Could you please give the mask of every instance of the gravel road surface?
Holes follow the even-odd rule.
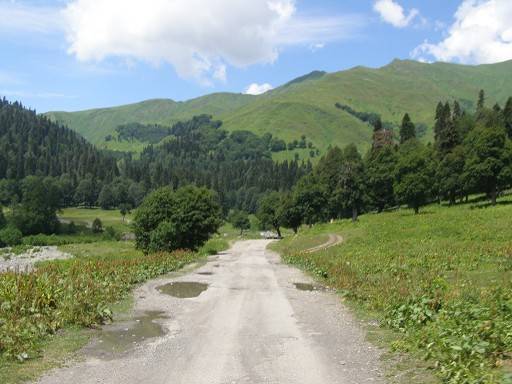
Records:
[[[40,380],[41,384],[87,384],[91,383],[134,384],[240,384],[278,383],[287,384],[339,384],[384,383],[379,362],[380,352],[365,341],[358,323],[334,293],[319,288],[311,290],[313,282],[300,271],[282,264],[278,255],[266,249],[269,240],[239,241],[228,251],[211,259],[197,270],[180,276],[172,276],[150,281],[135,291],[135,316],[159,312],[157,321],[164,327],[165,335],[133,343],[133,348],[111,356],[93,353],[102,342],[97,340],[84,349],[84,360],[52,372]],[[168,295],[183,282],[208,284],[197,287],[189,284],[183,292],[177,290],[178,296],[200,295],[196,297],[181,298]]]

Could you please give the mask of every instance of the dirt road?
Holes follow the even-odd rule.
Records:
[[[109,357],[92,353],[100,343],[88,347],[88,355],[84,361],[53,372],[39,381],[45,384],[67,383],[80,384],[90,383],[149,384],[183,384],[280,383],[284,384],[383,383],[379,367],[379,351],[364,341],[362,332],[353,318],[335,294],[321,290],[308,291],[311,280],[301,272],[280,263],[279,255],[265,249],[269,241],[240,241],[229,251],[213,259],[197,270],[179,277],[154,280],[136,290],[136,314],[142,314],[148,311],[162,311],[160,321],[167,333],[139,344],[134,349]],[[181,285],[176,282],[195,282],[209,285]],[[181,296],[200,296],[188,298],[173,297],[164,293],[172,293]],[[307,283],[299,286],[301,290],[294,283]]]

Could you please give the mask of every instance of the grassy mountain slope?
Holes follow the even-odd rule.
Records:
[[[345,104],[358,111],[380,113],[385,121],[399,123],[404,113],[409,111],[414,121],[432,126],[436,104],[441,100],[458,100],[467,108],[473,108],[479,89],[486,89],[489,103],[504,102],[512,93],[512,61],[492,65],[470,66],[442,63],[428,64],[411,61],[394,60],[391,64],[377,69],[358,67],[345,71],[328,74],[316,71],[297,79],[261,96],[250,96],[238,94],[213,94],[182,103],[178,103],[168,100],[151,100],[136,104],[114,108],[71,113],[48,113],[51,117],[68,125],[96,144],[101,144],[105,135],[112,133],[117,125],[130,122],[169,124],[202,113],[209,113],[222,120],[228,130],[246,129],[259,134],[269,132],[287,141],[298,139],[303,133],[321,150],[332,144],[343,145],[354,142],[363,149],[368,147],[371,136],[371,127],[346,112],[335,107],[335,103]],[[433,134],[429,130],[426,140],[430,140]]]
[[[204,113],[216,116],[239,108],[250,102],[254,96],[237,94],[217,93],[184,102],[177,102],[167,99],[155,99],[133,104],[110,108],[97,109],[75,112],[48,112],[47,116],[68,126],[81,134],[95,144],[101,146],[106,135],[114,133],[117,126],[124,124],[135,122],[150,124],[155,123],[170,125],[178,121],[189,119],[195,115]],[[123,149],[128,149],[132,144],[124,143]]]

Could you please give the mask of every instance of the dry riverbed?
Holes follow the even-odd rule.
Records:
[[[167,384],[281,383],[285,384],[383,383],[384,379],[379,362],[381,352],[365,341],[360,325],[343,305],[336,294],[318,286],[300,271],[282,264],[278,255],[266,249],[269,240],[239,241],[229,251],[212,258],[198,269],[187,274],[169,276],[148,282],[134,291],[135,305],[133,318],[107,327],[81,353],[85,359],[49,373],[38,382],[42,384],[75,383],[107,383],[111,384],[150,383]]]
[[[20,254],[16,254],[4,248],[3,251],[0,255],[0,272],[13,271],[29,272],[29,271],[33,270],[34,266],[37,262],[61,259],[67,259],[73,257],[70,254],[62,252],[55,246],[46,246],[42,247],[35,247]]]

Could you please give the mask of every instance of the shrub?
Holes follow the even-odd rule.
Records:
[[[103,226],[101,220],[98,218],[97,218],[93,221],[92,225],[92,229],[91,227],[93,233],[102,233],[103,231]]]
[[[115,240],[119,241],[121,237],[121,235],[111,226],[109,226],[105,228],[104,235],[105,238],[111,240]]]
[[[16,227],[10,226],[6,227],[0,231],[0,245],[3,246],[15,246],[21,244],[22,240],[22,233]]]
[[[147,197],[137,211],[134,221],[134,230],[136,237],[136,246],[145,252],[164,251],[170,251],[178,249],[196,249],[204,244],[218,229],[221,224],[221,211],[217,197],[214,192],[205,188],[199,188],[192,185],[178,189],[175,193],[171,188],[161,188]]]

